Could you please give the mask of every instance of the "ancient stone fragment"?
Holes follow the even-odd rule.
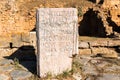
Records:
[[[43,77],[47,75],[48,74],[56,75],[62,73],[63,73],[63,71],[69,70],[71,69],[72,61],[72,55],[77,54],[77,47],[78,49],[77,42],[77,18],[77,9],[73,8],[41,8],[37,10],[37,29],[36,27],[37,33],[37,44],[38,52],[37,56],[38,70],[38,75],[41,77]]]

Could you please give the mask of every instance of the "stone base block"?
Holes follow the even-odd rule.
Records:
[[[100,54],[104,57],[118,57],[118,53],[113,49],[105,48],[92,48],[92,54]]]
[[[79,54],[91,54],[91,49],[79,49]]]

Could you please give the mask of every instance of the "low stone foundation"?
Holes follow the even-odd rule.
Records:
[[[108,40],[102,40],[88,41],[79,41],[79,54],[89,54],[102,56],[107,57],[118,57],[120,52],[120,40],[115,40],[112,39]]]
[[[79,40],[79,54],[83,54],[94,55],[100,54],[105,57],[118,57],[120,52],[120,40],[110,39],[104,39],[100,40],[98,39],[93,40],[89,39],[84,39],[86,40]],[[26,42],[24,38],[24,41],[20,41],[20,42],[18,41],[17,43],[15,42],[10,42],[13,44],[10,46],[10,43],[9,42],[5,44],[4,45],[4,40],[3,43],[0,43],[0,58],[2,58],[6,56],[9,56],[17,52],[18,53],[20,52],[21,54],[18,54],[20,55],[22,54],[23,56],[24,54],[22,53],[26,53],[25,56],[27,54],[29,54],[27,55],[32,54],[33,50],[35,54],[36,52],[36,32],[30,32],[30,35],[27,37],[23,37],[26,38]],[[15,47],[14,45],[17,44],[18,43],[19,45]],[[18,39],[21,40],[21,39],[22,38]],[[12,48],[9,48],[11,47],[12,45]],[[32,48],[32,53],[31,51]]]
[[[13,38],[11,40],[3,39],[0,40],[0,58],[9,57],[16,58],[14,57],[22,59],[24,58],[28,59],[27,58],[34,55],[35,57],[36,49],[37,49],[36,44],[36,32],[29,32],[29,34],[25,34],[13,35]]]

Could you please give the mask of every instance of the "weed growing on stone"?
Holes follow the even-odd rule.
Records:
[[[77,72],[81,73],[83,65],[79,62],[77,61],[79,60],[73,59],[72,72],[73,73],[79,73]]]
[[[40,80],[38,79],[43,80],[52,80],[54,78],[50,72],[48,72],[45,77],[41,78],[37,77],[37,79],[35,80]]]
[[[65,70],[67,71],[65,71],[61,74],[60,74],[55,77],[59,80],[62,80],[70,78],[71,80],[73,78],[72,75],[71,71]]]
[[[78,7],[77,10],[78,8],[78,15],[79,17],[83,16],[82,7]]]
[[[14,64],[17,65],[19,64],[19,60],[16,58],[14,58]]]
[[[19,59],[15,58],[14,59],[14,64],[16,69],[21,69],[19,61]]]
[[[42,80],[36,75],[34,75],[27,80]]]
[[[48,79],[52,79],[52,74],[49,72],[48,71],[46,78]]]

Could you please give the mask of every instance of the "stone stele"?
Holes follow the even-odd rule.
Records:
[[[78,34],[77,19],[78,21],[77,13],[77,9],[73,8],[41,8],[37,10],[37,21],[36,25],[37,37],[37,64],[38,74],[40,77],[44,77],[49,74],[53,75],[54,76],[64,72],[65,71],[71,70],[72,62],[72,55],[77,54],[78,52],[78,41],[77,36],[78,38]]]

